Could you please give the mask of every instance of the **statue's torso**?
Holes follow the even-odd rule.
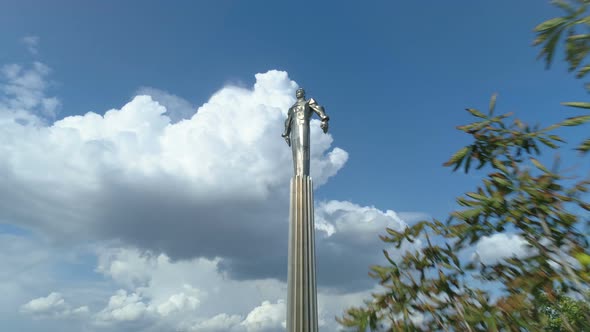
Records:
[[[290,112],[293,112],[293,119],[296,124],[301,125],[309,122],[309,120],[311,116],[311,110],[309,106],[309,102],[307,101],[298,101],[291,107]]]
[[[290,135],[294,164],[294,172],[298,175],[309,175],[310,151],[310,128],[309,124],[312,113],[311,107],[309,105],[309,101],[304,100],[302,101],[297,101],[289,110],[291,120],[290,129]]]

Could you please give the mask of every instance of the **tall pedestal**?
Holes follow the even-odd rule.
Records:
[[[306,175],[292,177],[291,184],[290,218],[289,239],[288,278],[287,332],[318,332],[316,278],[314,221],[313,194],[312,179]]]

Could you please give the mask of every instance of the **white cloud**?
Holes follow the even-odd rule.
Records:
[[[27,36],[26,36],[21,39],[22,43],[26,46],[27,50],[33,55],[37,55],[38,53],[38,48],[39,42],[40,40],[38,36],[29,35]]]
[[[43,313],[52,312],[56,310],[62,310],[65,306],[65,302],[60,293],[52,292],[46,297],[37,298],[32,300],[26,304],[21,307],[24,312],[37,313]]]
[[[384,231],[386,227],[392,228],[399,230],[406,227],[406,223],[392,210],[382,211],[373,207],[362,206],[346,201],[335,201],[321,202],[317,208],[319,217],[318,219],[319,229],[328,228],[331,230],[326,232],[327,237],[331,237],[334,233],[345,234],[350,237],[349,240],[360,244],[372,242],[375,240],[377,234]]]
[[[23,313],[30,314],[36,317],[48,317],[65,318],[71,316],[86,315],[89,310],[87,306],[83,306],[73,309],[71,307],[65,300],[61,294],[57,292],[52,292],[47,296],[34,299],[21,306],[21,312]]]
[[[474,254],[474,258],[478,256],[481,262],[488,265],[496,263],[502,259],[512,257],[522,258],[530,254],[530,250],[527,246],[527,241],[517,235],[501,233],[498,233],[491,236],[483,236],[478,242],[476,246],[476,253]]]
[[[1,202],[0,217],[10,219],[23,226],[41,230],[58,238],[85,239],[120,239],[126,243],[159,252],[164,251],[174,258],[207,257],[223,257],[230,268],[234,261],[240,261],[242,271],[232,271],[244,277],[254,277],[258,270],[259,256],[283,251],[284,241],[281,236],[287,229],[288,182],[292,172],[290,151],[280,137],[286,111],[292,102],[296,85],[284,72],[270,71],[256,76],[257,80],[252,90],[229,86],[218,91],[191,118],[172,124],[164,107],[147,96],[138,96],[120,109],[109,110],[103,116],[93,113],[67,117],[48,127],[29,126],[11,122],[4,123],[0,131],[0,151],[4,157],[0,161],[0,188],[19,188],[20,194],[0,192],[6,199]],[[316,120],[312,125],[312,151],[313,175],[318,185],[324,183],[344,165],[348,154],[339,148],[330,149],[332,137],[322,133]],[[272,257],[277,267],[284,257]]]
[[[188,295],[184,292],[171,295],[168,300],[158,305],[156,309],[159,314],[163,316],[167,316],[172,313],[187,310],[195,310],[198,306],[200,302],[197,296]],[[195,289],[188,285],[184,285],[187,290],[198,294],[198,290]]]
[[[268,301],[264,301],[261,305],[255,308],[248,314],[246,318],[241,324],[245,326],[248,332],[252,332],[273,331],[280,330],[281,326],[284,329],[286,325],[286,305],[283,300],[276,303],[272,303]]]
[[[135,293],[129,294],[124,290],[119,290],[116,294],[111,297],[106,308],[105,308],[96,316],[99,320],[104,322],[119,321],[132,321],[137,320],[143,316],[146,312],[147,306],[139,295]]]
[[[290,150],[280,137],[285,116],[297,85],[284,72],[272,71],[256,75],[256,84],[250,89],[228,86],[217,92],[191,116],[187,114],[190,103],[159,90],[141,91],[155,96],[137,96],[119,109],[112,109],[101,115],[93,113],[68,117],[45,126],[38,116],[55,107],[46,95],[48,68],[36,63],[30,70],[16,65],[4,67],[8,85],[3,85],[0,108],[0,219],[31,230],[66,248],[89,241],[95,245],[98,263],[95,271],[108,282],[88,285],[88,290],[67,290],[65,280],[63,287],[50,287],[38,281],[37,288],[60,289],[65,296],[51,295],[27,306],[40,308],[39,303],[55,303],[49,308],[59,308],[62,299],[71,315],[83,313],[96,324],[85,329],[152,331],[170,330],[223,331],[259,331],[283,328],[287,248],[288,184],[292,171]],[[395,212],[360,206],[350,202],[329,201],[317,204],[317,246],[320,287],[319,302],[323,329],[335,330],[334,316],[340,314],[345,303],[358,304],[374,284],[367,276],[368,265],[382,262],[381,251],[384,245],[376,238],[387,227],[401,229],[406,224]],[[312,121],[312,174],[316,186],[323,184],[345,164],[348,156],[345,151],[332,147],[332,137],[321,132],[318,121]],[[77,291],[81,294],[95,293],[87,306],[70,306],[66,300],[80,300],[68,295]],[[16,267],[20,262],[10,260]]]
[[[213,317],[202,321],[198,323],[187,329],[188,330],[198,332],[220,332],[237,331],[243,319],[241,315],[230,315],[223,313],[217,315]]]
[[[321,285],[339,289],[353,290],[357,291],[371,287],[375,282],[366,275],[370,265],[386,263],[381,251],[388,246],[379,239],[379,235],[384,234],[387,227],[397,230],[404,229],[408,225],[392,210],[383,211],[374,207],[362,206],[346,201],[329,201],[318,203],[316,209],[316,245],[318,277]],[[396,258],[396,253],[406,250],[406,245],[399,250],[393,250],[392,255]],[[417,241],[412,245],[419,246],[421,242]]]
[[[15,64],[5,65],[0,68],[0,124],[8,120],[10,125],[14,121],[26,124],[31,124],[40,125],[42,121],[39,116],[54,119],[61,104],[58,98],[47,96],[45,91],[49,85],[47,80],[47,76],[51,71],[49,67],[39,62],[35,62],[28,68]]]

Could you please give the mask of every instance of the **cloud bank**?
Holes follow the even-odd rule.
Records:
[[[0,131],[0,195],[5,198],[0,204],[0,219],[13,221],[61,240],[118,239],[123,243],[158,252],[167,252],[173,259],[224,257],[231,271],[232,261],[241,261],[244,271],[235,271],[247,277],[260,270],[258,258],[274,252],[282,252],[285,239],[276,235],[286,233],[287,189],[291,171],[290,150],[279,137],[285,113],[292,101],[296,83],[290,80],[285,72],[271,71],[256,75],[256,82],[252,90],[229,86],[217,92],[189,118],[172,124],[163,106],[146,95],[136,97],[119,109],[112,109],[101,115],[94,113],[67,117],[47,126],[32,125],[18,121],[5,121]],[[317,123],[312,123],[313,148],[312,161],[317,186],[323,184],[343,166],[348,154],[340,148],[331,148],[332,137],[321,133]],[[18,111],[33,110],[44,97],[23,98]],[[7,78],[19,80],[16,76],[23,69],[16,69]],[[35,65],[33,69],[42,72],[43,66]],[[6,88],[5,95],[13,90]]]
[[[3,67],[0,96],[0,224],[24,230],[24,234],[0,235],[7,239],[0,247],[7,250],[8,274],[35,263],[35,275],[52,275],[56,265],[83,275],[76,283],[39,278],[24,278],[0,283],[0,289],[12,289],[2,303],[34,321],[54,318],[71,323],[54,328],[75,331],[279,331],[284,329],[287,254],[288,190],[292,170],[291,153],[280,136],[288,107],[293,103],[297,84],[284,72],[273,70],[255,75],[256,83],[250,88],[225,86],[194,111],[187,100],[155,88],[140,88],[140,94],[122,106],[99,114],[90,112],[53,121],[60,99],[47,95],[49,67],[36,62],[31,66],[12,65]],[[367,266],[382,261],[377,235],[386,227],[401,229],[407,224],[394,211],[384,211],[343,201],[316,202],[316,218],[320,316],[323,329],[335,330],[334,315],[368,297],[374,283],[367,277]],[[317,119],[312,122],[312,176],[317,187],[323,185],[344,166],[349,155],[333,144],[332,136],[321,133]],[[60,257],[43,264],[37,263],[49,257]],[[85,249],[67,256],[64,251]]]

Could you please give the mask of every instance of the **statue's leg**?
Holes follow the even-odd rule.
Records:
[[[302,173],[300,174],[310,175],[310,147],[308,146],[303,146],[301,150],[301,169]]]
[[[292,141],[292,151],[293,159],[294,175],[301,175],[299,166],[300,164],[299,158],[300,160],[299,145],[296,141]]]

